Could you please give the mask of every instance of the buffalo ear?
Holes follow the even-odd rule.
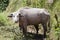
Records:
[[[13,17],[9,15],[8,17]]]
[[[8,17],[12,17],[13,15],[14,14],[10,14],[9,16],[8,14]]]
[[[19,14],[19,17],[23,17],[23,15],[21,14]]]

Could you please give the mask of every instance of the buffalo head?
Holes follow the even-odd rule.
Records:
[[[11,18],[14,23],[18,23],[19,19],[19,15],[21,15],[17,12],[14,12],[10,14],[9,13],[8,17]]]

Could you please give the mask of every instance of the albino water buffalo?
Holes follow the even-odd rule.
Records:
[[[9,17],[11,17],[14,21],[15,22],[19,22],[19,25],[20,29],[23,29],[23,34],[26,34],[28,24],[29,25],[34,25],[36,29],[36,33],[38,34],[38,29],[39,31],[38,24],[42,24],[43,25],[44,33],[44,37],[46,37],[47,28],[47,24],[50,30],[50,16],[49,12],[45,9],[35,8],[24,8],[22,9],[21,9],[9,15]]]

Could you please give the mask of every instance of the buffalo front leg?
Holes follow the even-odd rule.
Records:
[[[26,37],[27,27],[25,23],[21,24],[23,25],[19,25],[21,31],[23,31],[23,35],[25,35]]]
[[[20,30],[23,30],[23,25],[19,25]]]
[[[24,23],[23,26],[23,33],[26,37],[27,31],[27,24]]]

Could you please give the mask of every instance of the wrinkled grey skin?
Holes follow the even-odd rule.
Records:
[[[26,34],[28,24],[29,25],[34,25],[36,29],[37,32],[36,32],[38,35],[38,29],[39,31],[38,24],[42,24],[43,25],[44,33],[44,37],[46,37],[47,28],[47,24],[48,22],[48,26],[50,30],[50,23],[49,25],[50,21],[50,15],[46,9],[34,8],[24,8],[22,9],[21,9],[17,11],[16,12],[17,15],[15,15],[17,20],[13,19],[16,21],[14,22],[19,22],[19,25],[20,29],[23,29],[23,34],[27,35]],[[14,14],[13,13],[13,15],[14,15]],[[17,17],[18,16],[20,17]]]

